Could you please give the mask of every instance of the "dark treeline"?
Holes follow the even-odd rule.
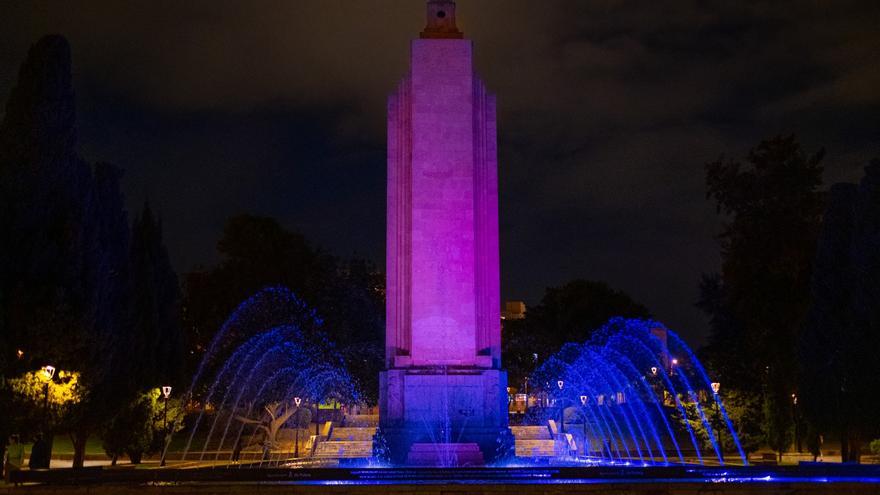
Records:
[[[161,239],[161,224],[146,207],[130,227],[120,187],[121,169],[106,163],[88,164],[77,152],[75,99],[71,81],[71,61],[69,44],[60,36],[48,36],[32,46],[10,96],[0,131],[0,252],[0,411],[0,445],[14,431],[32,438],[42,434],[50,445],[53,432],[69,433],[74,449],[74,466],[83,466],[86,439],[105,430],[105,426],[148,391],[164,384],[178,384],[182,370],[178,309],[180,297],[176,278]],[[46,365],[55,366],[57,387],[69,387],[70,397],[57,401],[38,383],[10,380]],[[120,451],[138,453],[155,440],[151,438],[138,442],[124,440],[116,443]],[[146,412],[130,429],[147,430],[151,419]]]
[[[837,184],[827,193],[821,189],[823,150],[808,156],[793,136],[768,139],[751,150],[745,161],[721,159],[706,165],[708,197],[715,201],[726,222],[719,236],[722,254],[721,273],[703,277],[699,306],[710,316],[711,334],[702,355],[726,391],[725,400],[749,418],[733,417],[741,437],[763,443],[781,454],[792,446],[800,451],[804,445],[818,456],[823,438],[840,438],[843,461],[858,461],[861,443],[880,434],[880,426],[874,420],[880,394],[880,382],[871,369],[872,358],[880,353],[880,275],[878,252],[880,207],[877,163],[868,167],[861,185]]]
[[[323,330],[340,351],[368,402],[376,401],[384,322],[384,278],[371,263],[360,259],[341,260],[311,245],[302,235],[285,230],[274,219],[245,215],[229,218],[217,246],[223,260],[214,267],[192,271],[179,282],[162,239],[162,221],[148,204],[130,221],[121,189],[122,169],[106,163],[89,164],[78,155],[74,90],[72,86],[70,46],[61,36],[47,36],[32,46],[8,101],[0,132],[0,245],[0,411],[0,446],[14,431],[29,440],[45,437],[50,444],[54,433],[69,433],[75,451],[74,466],[83,466],[87,438],[100,435],[106,452],[115,460],[125,454],[137,463],[143,454],[160,452],[165,440],[158,388],[170,384],[180,393],[217,330],[240,303],[266,286],[283,285],[298,293],[321,317]],[[57,371],[49,389],[36,370],[51,364]],[[172,401],[173,420],[185,410],[177,398]],[[249,336],[232,334],[230,345]]]

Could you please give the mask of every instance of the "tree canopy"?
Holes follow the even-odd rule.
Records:
[[[718,211],[725,219],[719,238],[722,257],[721,274],[703,277],[699,306],[710,316],[712,326],[705,357],[728,388],[755,394],[763,398],[765,440],[776,450],[785,450],[792,427],[792,394],[796,392],[797,357],[794,350],[797,335],[805,321],[810,298],[810,277],[823,204],[821,185],[823,150],[807,156],[794,136],[779,136],[762,142],[750,151],[744,161],[720,159],[706,165],[707,197],[715,201]]]
[[[515,387],[522,387],[525,378],[531,374],[538,362],[557,352],[565,343],[587,341],[593,332],[614,316],[647,318],[651,316],[647,308],[619,290],[613,289],[603,282],[577,279],[558,287],[548,287],[540,303],[528,309],[525,320],[508,320],[504,322],[502,340],[502,361],[509,374],[509,383]]]

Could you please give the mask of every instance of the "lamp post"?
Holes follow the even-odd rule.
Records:
[[[48,403],[49,385],[51,381],[54,376],[56,370],[54,366],[50,365],[42,366],[41,373],[45,381],[44,388],[44,427],[46,427],[48,422]]]
[[[565,409],[564,406],[564,397],[560,396],[560,433],[564,435],[565,431],[564,414]],[[557,385],[561,393],[564,386],[564,380],[558,380]]]
[[[294,458],[299,458],[299,426],[300,422],[299,415],[299,409],[302,400],[301,397],[294,397],[294,403],[296,408],[294,413],[295,429],[295,447]]]
[[[721,387],[720,382],[713,382],[710,384],[713,394],[713,401],[715,413],[715,419],[716,429],[718,433],[718,437],[719,449],[722,454],[723,459],[723,443],[722,434],[723,430],[720,417],[720,411],[718,403],[720,397],[718,397]]]
[[[588,399],[588,395],[581,395],[579,398],[582,405],[581,416],[582,414],[583,432],[583,441],[582,439],[584,457],[588,457],[587,442],[587,425],[586,406]]]
[[[167,417],[168,401],[172,391],[172,387],[167,385],[161,387],[161,391],[163,396],[164,401],[163,416],[163,433],[166,444],[168,440]],[[165,453],[167,449],[163,449],[163,452],[160,463],[160,467],[164,467],[166,463]]]
[[[798,453],[802,452],[800,439],[799,432],[799,420],[797,412],[797,408],[798,400],[796,393],[791,393],[792,405],[792,412],[794,424],[795,444]]]

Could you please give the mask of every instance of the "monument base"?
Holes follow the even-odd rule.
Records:
[[[380,457],[384,457],[394,464],[406,464],[414,444],[429,444],[453,446],[463,444],[477,444],[486,462],[490,463],[512,454],[514,439],[508,427],[508,411],[506,371],[471,367],[443,367],[417,367],[388,370],[380,373],[380,423],[374,444]],[[458,449],[445,449],[450,452]]]

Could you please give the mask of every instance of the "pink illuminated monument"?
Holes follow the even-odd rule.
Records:
[[[387,276],[386,370],[380,374],[380,437],[392,461],[418,463],[419,459],[437,454],[455,457],[459,451],[472,458],[476,446],[486,461],[497,458],[510,444],[507,416],[506,373],[501,369],[496,120],[495,100],[473,70],[473,43],[457,29],[454,0],[429,0],[427,7],[427,27],[411,45],[410,69],[388,101]]]

